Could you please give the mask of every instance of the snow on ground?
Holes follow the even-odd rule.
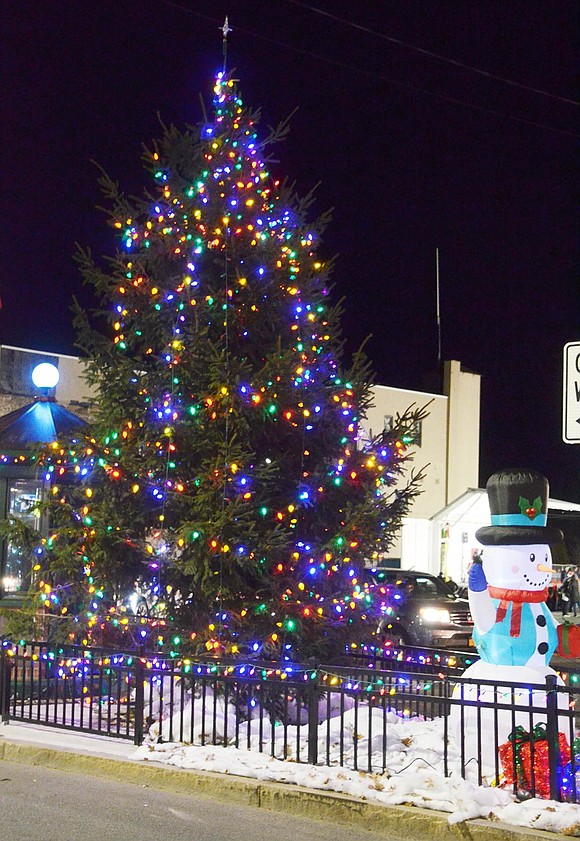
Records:
[[[443,755],[443,720],[406,719],[388,712],[389,724],[386,746],[386,771],[382,773],[383,755],[382,734],[371,748],[371,767],[382,771],[351,771],[356,743],[360,765],[367,762],[368,721],[360,708],[355,721],[353,710],[345,712],[341,724],[337,718],[322,722],[319,728],[319,758],[326,758],[327,738],[330,732],[329,752],[331,765],[315,766],[293,761],[291,747],[299,736],[292,727],[277,729],[275,743],[275,757],[270,756],[270,734],[262,744],[264,752],[260,752],[260,741],[257,728],[244,732],[244,743],[249,736],[250,750],[221,745],[202,746],[202,740],[209,741],[215,721],[197,721],[193,731],[193,744],[158,743],[158,725],[154,724],[144,745],[137,749],[134,758],[159,762],[185,768],[231,774],[262,780],[293,784],[308,788],[341,793],[383,805],[410,804],[449,813],[450,824],[474,818],[498,819],[511,824],[580,837],[580,805],[539,799],[517,802],[511,791],[490,785],[477,785],[477,768],[467,766],[467,780],[461,777],[458,751],[452,743],[448,758],[450,776],[445,777]],[[301,757],[307,757],[307,746],[304,738],[300,738]],[[347,736],[342,745],[342,767],[340,736],[341,727]],[[381,710],[369,711],[382,715]]]
[[[137,749],[136,758],[161,762],[183,768],[237,775],[265,781],[294,784],[307,788],[341,793],[382,805],[414,805],[449,813],[450,824],[477,817],[495,819],[514,825],[539,829],[580,837],[580,805],[536,799],[518,803],[508,791],[497,788],[478,786],[458,776],[444,777],[441,770],[416,764],[398,773],[371,774],[334,766],[329,767],[313,766],[275,759],[265,754],[219,746],[188,746],[172,743],[145,745]]]

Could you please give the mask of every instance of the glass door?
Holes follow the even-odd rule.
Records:
[[[40,530],[41,518],[39,505],[42,500],[43,481],[38,479],[8,479],[6,516],[17,518],[32,529]],[[26,592],[30,583],[31,559],[28,552],[20,549],[11,542],[7,540],[3,565],[1,585],[4,595],[14,595]]]

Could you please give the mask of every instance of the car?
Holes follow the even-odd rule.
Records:
[[[418,571],[383,568],[366,569],[366,586],[379,610],[380,614],[376,635],[382,647],[405,645],[438,648],[465,649],[473,646],[472,636],[473,624],[468,600],[455,596],[441,577]]]

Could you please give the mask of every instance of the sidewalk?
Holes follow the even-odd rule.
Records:
[[[580,611],[578,611],[578,615],[576,616],[569,612],[564,616],[561,611],[551,611],[558,622],[567,622],[573,624],[580,624]]]
[[[511,826],[500,822],[473,820],[451,825],[445,813],[408,806],[382,806],[344,795],[210,772],[181,769],[152,762],[145,763],[132,758],[136,750],[132,743],[100,737],[60,731],[51,728],[20,724],[0,724],[0,759],[56,769],[167,790],[182,794],[198,794],[275,811],[316,818],[331,823],[356,826],[395,839],[410,841],[447,841],[454,838],[469,841],[554,841],[558,836],[550,832]]]

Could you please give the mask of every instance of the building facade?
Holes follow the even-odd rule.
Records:
[[[378,385],[374,387],[374,406],[368,411],[365,423],[368,433],[372,435],[389,426],[397,414],[402,415],[409,406],[427,407],[428,414],[414,434],[414,442],[411,447],[414,468],[426,470],[422,494],[414,501],[410,516],[405,519],[399,539],[382,561],[385,565],[444,574],[447,578],[458,576],[455,559],[451,559],[448,550],[450,537],[446,533],[446,524],[433,517],[468,489],[478,487],[479,461],[480,376],[463,369],[460,362],[453,360],[444,363],[442,394],[405,390]]]

